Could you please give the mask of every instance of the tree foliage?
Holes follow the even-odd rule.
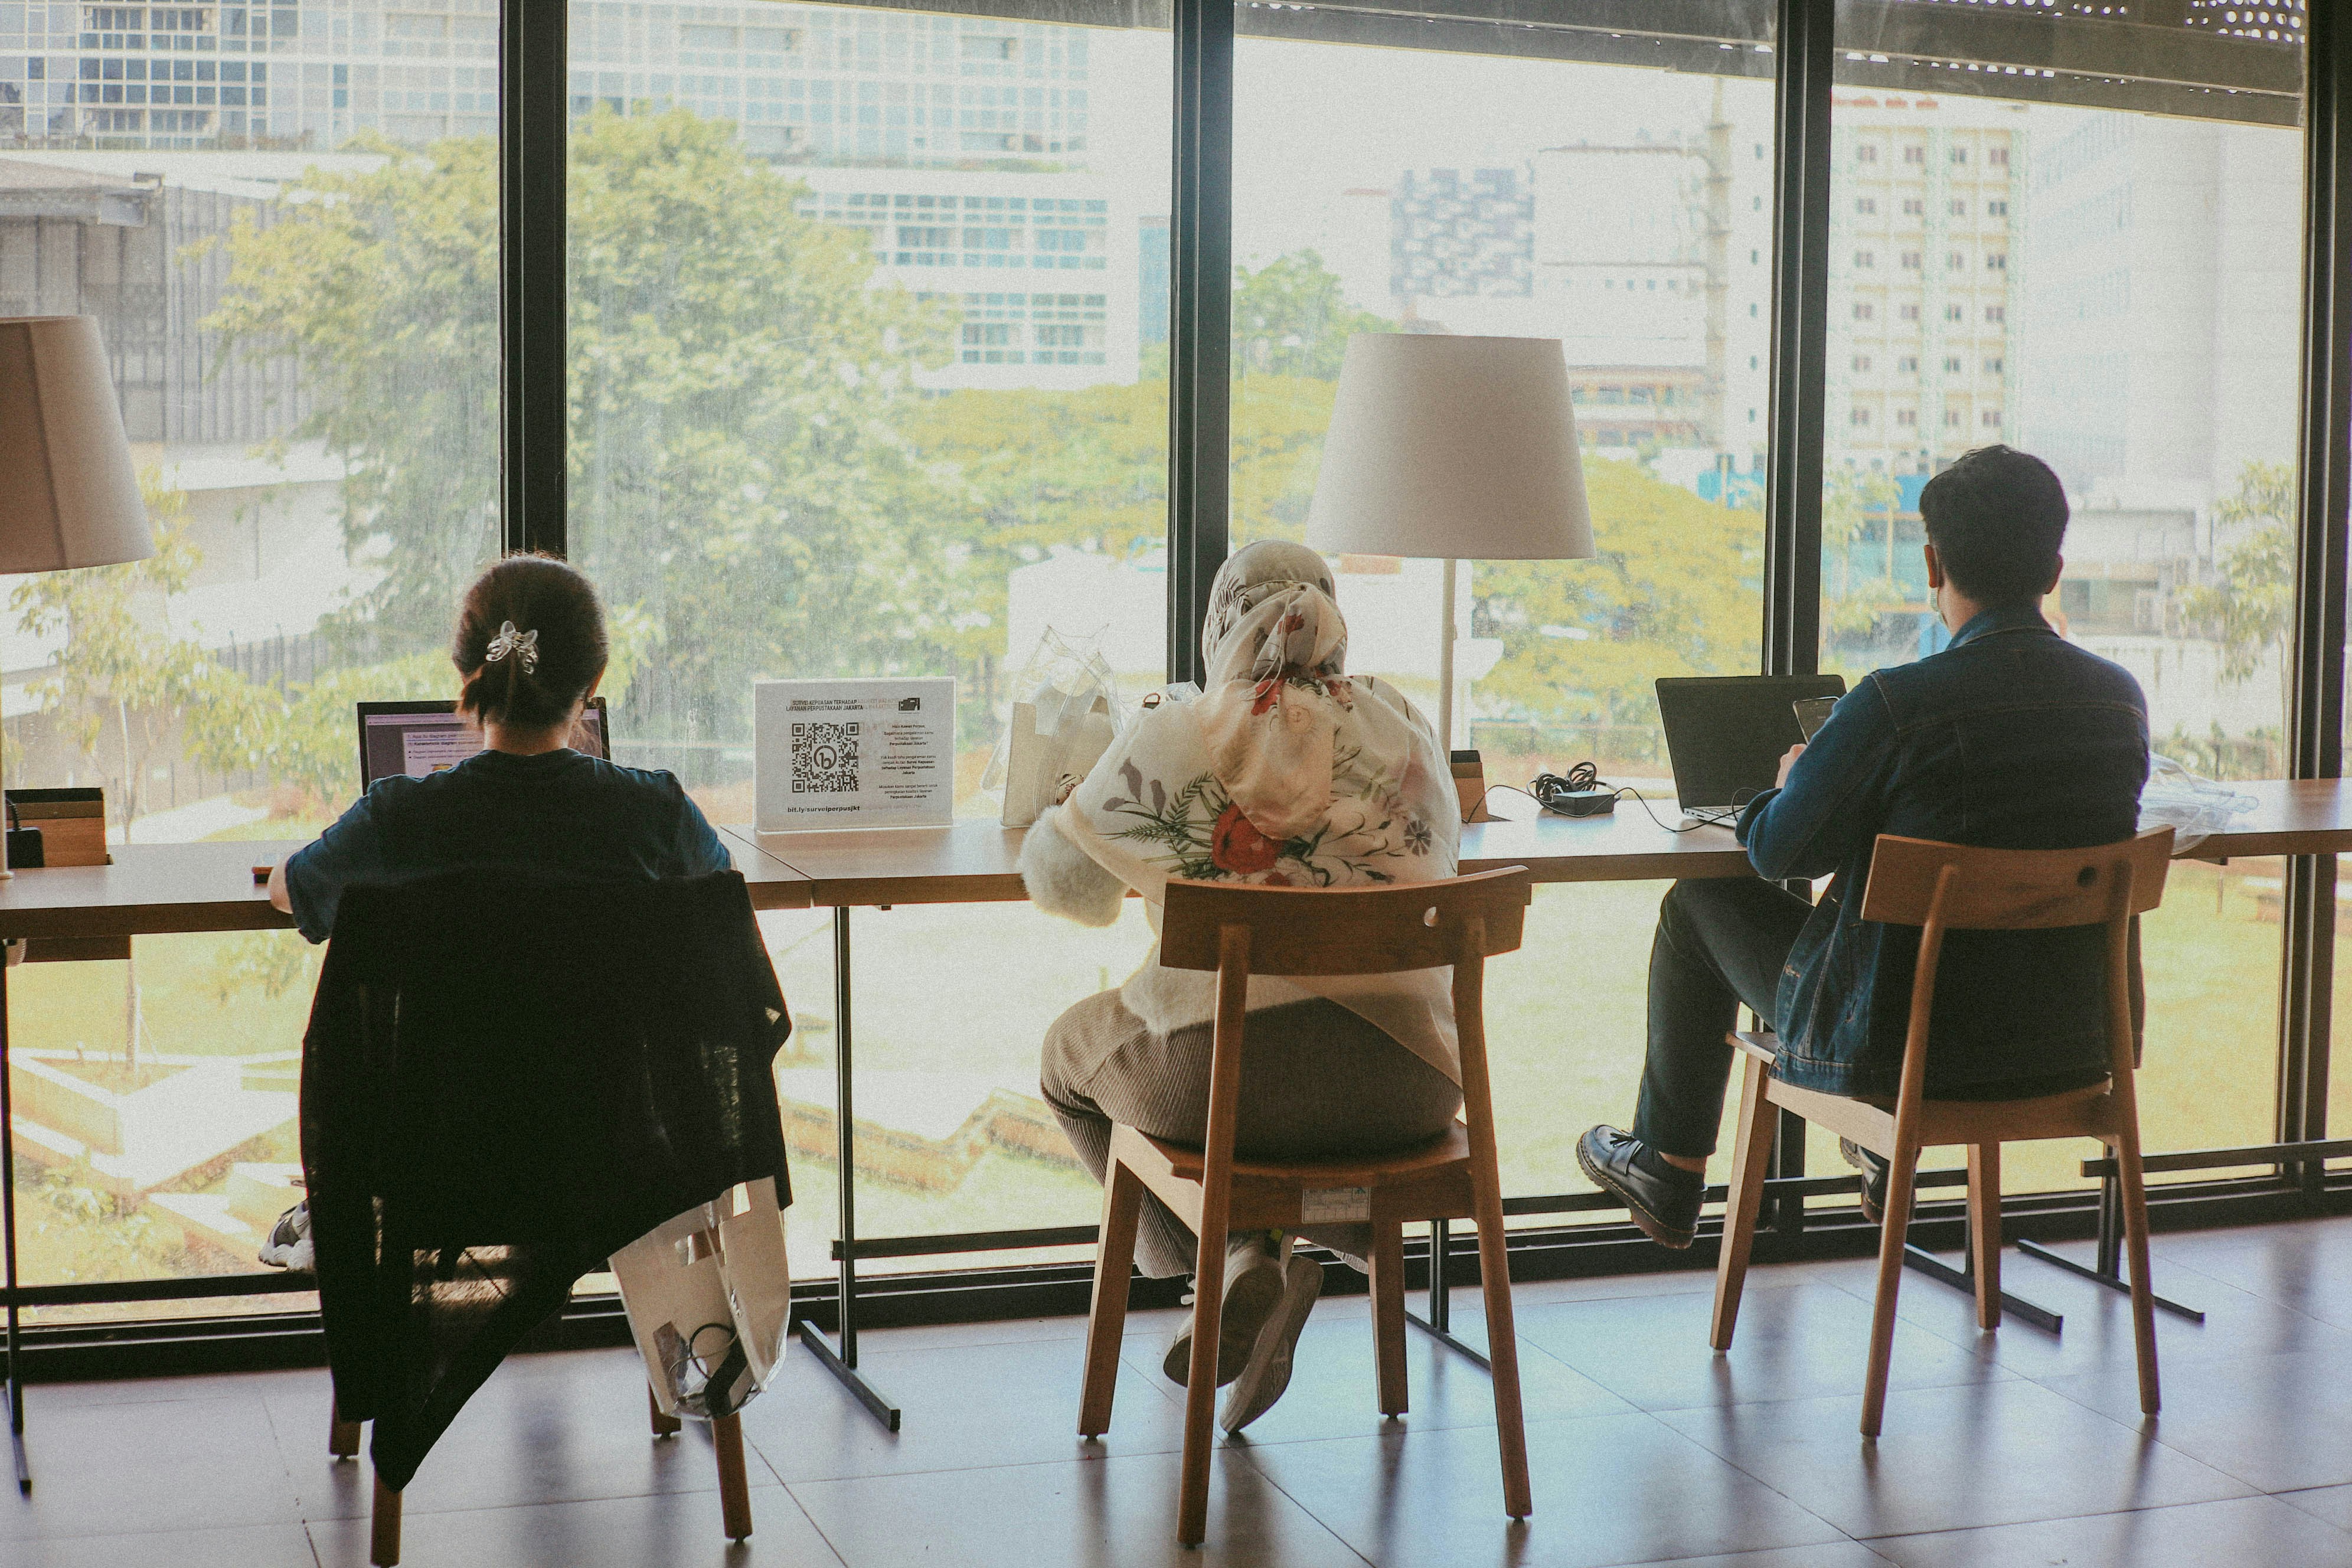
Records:
[[[2268,654],[2284,651],[2291,623],[2294,565],[2294,474],[2291,465],[2256,461],[2243,466],[2237,493],[2216,503],[2216,521],[2238,539],[2219,556],[2216,579],[2182,595],[2183,614],[2207,627],[2221,645],[2223,678],[2239,683],[2252,678]]]
[[[207,326],[222,333],[231,350],[259,359],[292,356],[310,410],[297,430],[345,462],[342,527],[351,559],[377,568],[373,583],[330,628],[411,651],[442,639],[459,591],[499,546],[499,176],[496,143],[488,140],[442,141],[418,154],[362,137],[351,150],[377,153],[383,161],[367,170],[310,170],[275,201],[265,222],[240,213],[227,237],[229,287]]]
[[[157,549],[152,558],[121,565],[26,575],[12,589],[9,602],[20,630],[59,645],[48,668],[27,685],[32,697],[103,774],[110,809],[122,828],[142,813],[144,787],[154,763],[179,754],[222,773],[258,766],[276,740],[267,695],[215,659],[190,628],[175,623],[173,597],[186,588],[200,554],[189,537],[184,494],[165,487],[152,467],[139,476]]]
[[[1395,331],[1393,322],[1346,303],[1339,280],[1314,249],[1286,254],[1256,269],[1236,266],[1231,301],[1234,343],[1234,372],[1238,376],[1273,375],[1335,381],[1350,335]]]

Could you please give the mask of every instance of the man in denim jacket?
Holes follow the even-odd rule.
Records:
[[[1706,1156],[1714,1151],[1734,1053],[1726,1037],[1742,1004],[1773,1023],[1780,1048],[1774,1072],[1788,1082],[1842,1095],[1893,1098],[1898,1088],[1918,931],[1863,921],[1858,910],[1878,834],[2006,848],[2083,847],[2130,837],[2149,760],[2145,699],[2130,673],[2061,639],[2038,611],[2059,577],[2067,506],[2058,478],[2037,458],[1997,445],[1970,452],[1929,481],[1920,495],[1928,578],[1940,620],[1957,635],[1942,653],[1870,675],[1841,700],[1812,742],[1783,758],[1778,785],[1748,805],[1737,827],[1759,877],[1677,882],[1663,900],[1649,973],[1647,1054],[1633,1132],[1597,1125],[1577,1145],[1586,1175],[1623,1201],[1644,1233],[1670,1248],[1692,1243]],[[1937,987],[1927,1092],[1939,1099],[2010,1098],[2075,1088],[2105,1077],[2103,932],[2095,928],[1957,933],[1948,938]],[[1885,1190],[1885,1163],[1849,1145],[1846,1156],[1865,1171],[1864,1210],[1876,1219]],[[1812,905],[1778,884],[1834,874],[1824,897]]]

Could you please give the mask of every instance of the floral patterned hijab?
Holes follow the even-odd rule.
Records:
[[[1431,879],[1454,875],[1459,838],[1458,800],[1428,724],[1391,686],[1344,674],[1347,632],[1323,559],[1302,545],[1269,541],[1251,544],[1226,560],[1213,583],[1202,643],[1209,680],[1198,699],[1152,700],[1070,798],[1064,816],[1080,847],[1156,904],[1167,877],[1318,887]]]

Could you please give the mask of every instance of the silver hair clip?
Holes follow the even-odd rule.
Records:
[[[486,651],[486,662],[498,662],[511,654],[516,655],[520,670],[525,676],[535,673],[539,659],[537,642],[539,634],[536,628],[520,634],[511,620],[503,622],[497,637],[492,639]]]

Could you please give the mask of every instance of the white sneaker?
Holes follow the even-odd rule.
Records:
[[[310,1221],[306,1200],[285,1211],[277,1220],[258,1253],[258,1261],[266,1266],[285,1268],[294,1272],[313,1272],[316,1259],[310,1232]]]
[[[1217,1370],[1217,1386],[1229,1384],[1242,1373],[1265,1326],[1283,1299],[1286,1281],[1278,1258],[1269,1251],[1262,1235],[1237,1240],[1228,1249],[1226,1275],[1223,1290]],[[1189,1321],[1171,1341],[1163,1361],[1163,1374],[1181,1388],[1188,1384],[1193,1333]]]
[[[1287,1265],[1279,1308],[1264,1328],[1244,1368],[1226,1396],[1219,1422],[1227,1434],[1237,1432],[1269,1410],[1286,1391],[1291,1373],[1297,1343],[1320,1291],[1322,1275],[1319,1264],[1294,1254]]]

